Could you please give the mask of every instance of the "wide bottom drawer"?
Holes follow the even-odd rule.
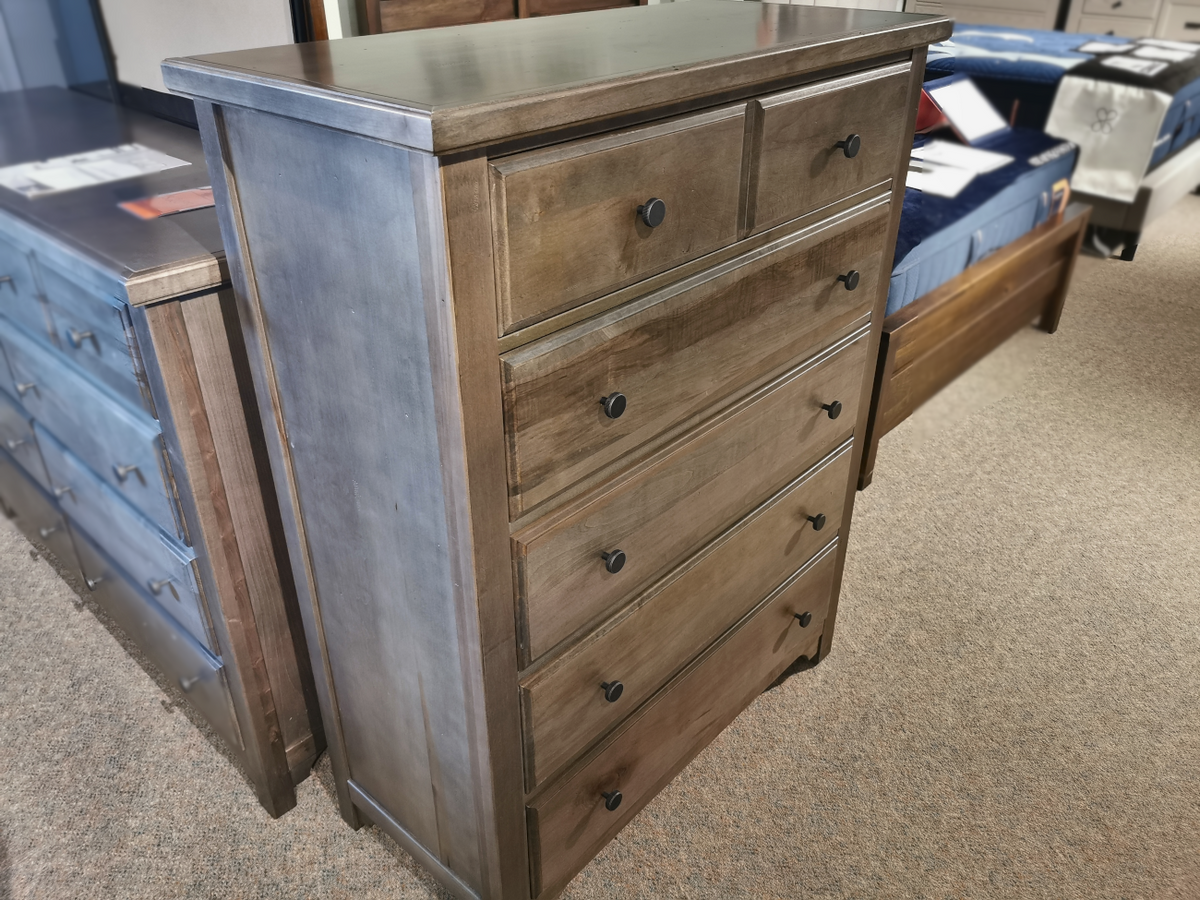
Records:
[[[142,592],[129,578],[81,529],[73,525],[73,533],[84,578],[93,598],[165,676],[184,693],[192,704],[233,749],[242,750],[242,743],[223,669],[223,664],[200,645],[155,601]]]
[[[50,550],[64,568],[78,572],[79,566],[75,551],[62,514],[54,502],[7,453],[0,451],[0,512],[15,523],[29,540]]]
[[[681,675],[612,739],[548,792],[527,805],[533,896],[557,891],[593,857],[684,765],[734,719],[756,695],[798,657],[816,653],[833,585],[837,545],[835,541],[769,596],[690,669]],[[809,626],[801,629],[796,617],[811,614]]]

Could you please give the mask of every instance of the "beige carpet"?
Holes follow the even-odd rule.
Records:
[[[567,889],[571,900],[590,898],[1167,898],[1200,899],[1200,197],[1190,197],[1151,230],[1133,264],[1083,259],[1059,335],[1021,334],[884,441],[873,486],[860,496],[834,652],[826,661],[765,694],[641,814]],[[238,771],[90,609],[7,524],[0,537],[0,898],[421,898],[442,896],[403,853],[375,830],[353,833],[338,819],[326,769],[300,787],[298,808],[277,822],[263,814]]]

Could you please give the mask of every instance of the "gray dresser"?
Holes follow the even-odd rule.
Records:
[[[146,176],[31,199],[0,188],[0,506],[34,542],[48,548],[209,723],[246,767],[261,802],[275,816],[295,805],[294,782],[305,777],[324,741],[293,589],[242,343],[228,286],[216,217],[211,208],[144,221],[117,207],[120,202],[209,184],[197,132],[60,89],[0,93],[0,166],[139,142],[190,164]]]

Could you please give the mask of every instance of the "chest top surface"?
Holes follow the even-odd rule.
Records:
[[[164,78],[171,89],[200,98],[289,115],[437,153],[447,152],[673,102],[737,92],[750,86],[875,57],[906,52],[950,35],[949,19],[876,11],[717,0],[676,3],[406,32],[170,60],[164,64]]]

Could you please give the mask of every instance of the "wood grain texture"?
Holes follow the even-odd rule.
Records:
[[[1089,215],[1089,207],[1074,204],[1061,219],[1056,217],[946,283],[886,318],[878,365],[880,374],[871,401],[872,412],[860,474],[860,486],[865,487],[871,482],[879,439],[905,420],[926,401],[1036,317],[1043,330],[1053,331],[1057,326]]]
[[[779,492],[581,641],[522,683],[528,783],[532,790],[620,722],[838,534],[850,460],[849,443]],[[624,686],[620,698],[609,703],[601,685],[618,681]],[[820,515],[825,517],[820,532],[808,518]]]
[[[752,209],[749,215],[751,231],[759,231],[786,221],[887,178],[895,167],[895,146],[906,122],[904,102],[909,88],[911,63],[906,62],[804,87],[758,100],[760,131],[756,139],[759,153],[751,181]],[[855,158],[848,158],[836,145],[853,133],[861,137],[861,148]]]
[[[378,9],[379,32],[389,32],[475,23],[513,18],[517,14],[512,0],[373,0]]]
[[[464,576],[473,584],[477,609],[483,711],[474,714],[481,719],[475,740],[489,752],[481,764],[480,830],[481,854],[485,861],[483,897],[525,897],[529,891],[526,834],[523,824],[522,753],[516,680],[517,658],[514,601],[508,549],[507,480],[504,464],[503,415],[495,322],[496,301],[487,161],[481,154],[444,163],[440,171],[445,215],[450,285],[461,408],[470,529],[474,571]]]
[[[526,15],[533,16],[554,15],[568,13],[575,13],[626,6],[635,6],[645,2],[645,0],[526,0]]]
[[[149,377],[158,394],[166,399],[173,449],[182,462],[181,492],[187,497],[186,508],[195,519],[194,540],[206,550],[199,558],[202,576],[210,581],[205,600],[213,606],[210,617],[217,640],[217,650],[224,663],[245,749],[244,760],[262,804],[275,817],[295,806],[295,794],[284,740],[260,637],[224,479],[183,314],[177,301],[143,308],[145,329],[156,363]]]
[[[200,389],[225,488],[231,525],[236,536],[250,601],[285,747],[289,749],[289,770],[296,770],[306,759],[310,765],[325,743],[321,729],[302,628],[288,612],[295,607],[295,596],[286,594],[276,543],[271,532],[261,484],[261,472],[255,458],[238,372],[241,364],[231,343],[242,338],[228,332],[225,305],[233,302],[232,296],[213,293],[180,302]]]
[[[526,662],[538,659],[565,639],[598,620],[651,583],[794,478],[811,461],[823,457],[852,433],[866,352],[865,330],[860,329],[668,446],[615,482],[514,534],[513,543]],[[616,575],[606,572],[599,553],[620,548],[627,554],[626,566]],[[841,400],[844,412],[832,420],[821,405]]]
[[[766,247],[503,356],[511,515],[514,519],[599,468],[650,444],[672,425],[792,365],[820,347],[823,340],[863,315],[877,295],[889,206],[877,203]],[[628,398],[628,409],[617,419],[606,417],[600,399],[618,390]],[[836,277],[854,269],[862,273],[858,289],[850,292]]]
[[[502,335],[554,313],[733,242],[737,238],[745,104],[503,158],[491,164]],[[666,218],[653,229],[638,218],[638,207],[654,197],[666,203]]]
[[[835,569],[835,544],[763,601],[746,619],[668,687],[621,731],[548,792],[529,803],[529,829],[535,876],[534,896],[550,896],[562,887],[581,867],[760,692],[799,656],[816,653]],[[601,793],[619,789],[624,797],[617,811],[606,810]],[[814,618],[809,627],[801,630],[793,615],[809,610]]]

